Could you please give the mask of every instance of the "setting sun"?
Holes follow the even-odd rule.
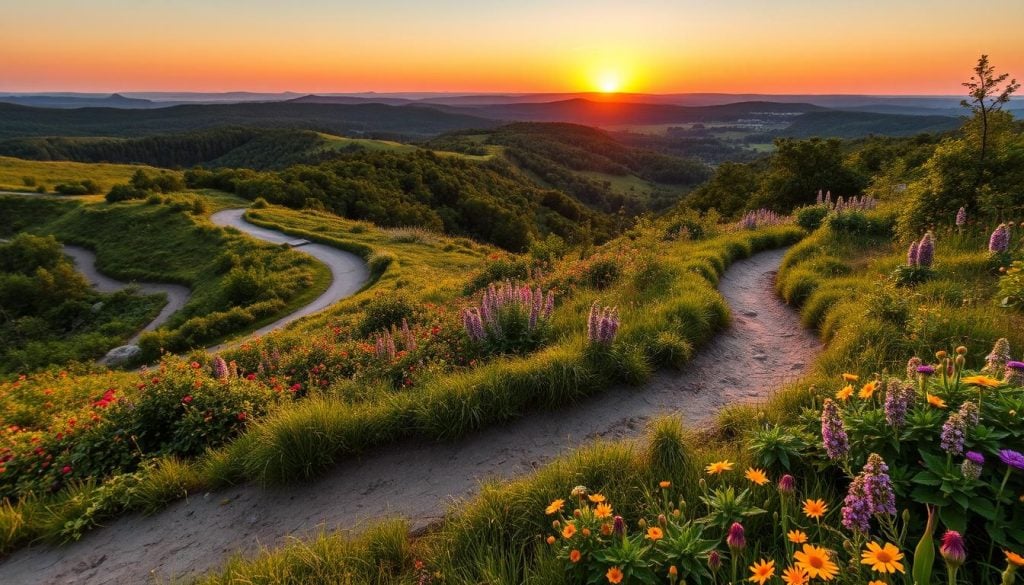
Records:
[[[619,91],[622,86],[622,78],[619,72],[615,71],[604,71],[597,77],[596,82],[597,89],[603,93],[614,93]]]

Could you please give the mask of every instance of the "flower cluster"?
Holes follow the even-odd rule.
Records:
[[[998,226],[992,233],[989,238],[988,249],[991,254],[1004,254],[1009,251],[1010,243],[1010,234],[1007,225],[1004,223]]]
[[[955,218],[955,224],[959,229],[966,225],[967,221],[967,213],[965,207],[961,206],[957,212]]]
[[[838,212],[845,211],[869,211],[875,209],[878,203],[876,199],[867,195],[859,196],[855,196],[845,199],[841,196],[837,198],[834,203],[830,190],[823,195],[822,190],[818,190],[816,198],[816,204]]]
[[[934,251],[935,245],[934,236],[931,231],[927,231],[920,241],[911,243],[907,255],[907,266],[923,268],[930,268],[934,260]]]
[[[825,399],[821,417],[821,434],[824,447],[830,459],[838,459],[846,455],[849,449],[849,440],[837,405],[832,399]]]
[[[541,322],[549,319],[554,307],[554,294],[551,290],[545,295],[539,286],[532,290],[526,285],[518,285],[507,281],[498,286],[493,283],[484,291],[479,307],[468,308],[463,311],[463,322],[466,333],[473,341],[480,342],[490,337],[499,339],[506,335],[502,317],[510,313],[526,316],[526,328],[530,331],[537,329]]]
[[[738,224],[739,228],[751,230],[761,227],[766,227],[782,225],[789,223],[790,218],[767,209],[761,209],[748,212],[739,220]]]
[[[603,345],[611,345],[614,341],[620,325],[619,317],[617,308],[611,307],[600,307],[596,300],[592,305],[588,316],[587,325],[587,338],[589,343]]]

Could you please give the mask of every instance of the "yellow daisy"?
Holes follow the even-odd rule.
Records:
[[[802,544],[807,542],[808,538],[805,532],[798,530],[792,530],[787,533],[787,537],[790,542],[796,544]]]
[[[746,479],[759,486],[762,486],[769,483],[769,479],[763,470],[754,468],[748,468],[744,475]]]
[[[855,382],[859,380],[859,376],[855,374],[845,373],[842,374],[842,378],[844,381],[851,382]]]
[[[726,471],[730,471],[733,469],[734,463],[727,460],[724,460],[712,463],[706,467],[706,472],[710,475],[714,475],[722,473]]]
[[[565,502],[563,499],[555,499],[545,510],[546,515],[552,515],[560,512],[563,510]]]
[[[810,579],[809,575],[806,570],[798,566],[790,566],[783,571],[781,577],[783,581],[786,585],[805,585],[809,583]]]
[[[748,567],[753,574],[748,580],[762,585],[772,577],[774,576],[775,570],[775,561],[773,560],[767,561],[763,559]]]
[[[969,385],[980,386],[988,388],[995,388],[1000,386],[1003,384],[1000,380],[987,376],[978,375],[976,376],[963,377],[962,382]]]
[[[823,499],[814,500],[808,499],[804,501],[803,512],[810,518],[817,520],[821,518],[828,510],[828,506]]]
[[[904,568],[900,561],[904,556],[894,544],[886,543],[883,547],[874,542],[869,542],[866,546],[867,550],[862,552],[862,564],[868,565],[875,571],[882,573],[887,573],[904,572]]]
[[[933,395],[929,393],[926,393],[926,397],[928,404],[937,408],[943,409],[947,408],[947,404],[943,399]]]
[[[646,538],[652,541],[657,541],[663,538],[664,534],[661,528],[656,526],[648,528]]]
[[[605,502],[606,498],[600,494],[592,494],[587,496],[590,502],[597,503]]]
[[[853,394],[854,390],[852,385],[847,385],[839,391],[835,395],[838,400],[844,401],[848,400]]]
[[[834,579],[839,570],[837,565],[831,561],[830,556],[827,550],[823,548],[808,544],[804,544],[801,551],[795,552],[796,565],[806,571],[811,578],[820,578],[827,581]]]
[[[873,395],[879,386],[877,381],[871,381],[864,385],[858,393],[858,397],[862,399],[870,399]]]
[[[595,516],[599,519],[607,518],[612,516],[612,505],[605,503],[601,503],[596,506],[595,511]]]

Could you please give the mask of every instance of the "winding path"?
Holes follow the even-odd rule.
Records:
[[[705,425],[725,404],[764,399],[769,390],[806,372],[821,346],[814,335],[800,326],[799,317],[774,295],[773,278],[784,251],[776,249],[733,264],[721,280],[720,290],[733,309],[733,325],[706,345],[682,371],[661,371],[643,388],[616,387],[576,405],[552,412],[534,413],[516,421],[448,443],[412,441],[380,449],[362,459],[344,462],[319,481],[273,490],[247,485],[178,502],[153,516],[131,515],[86,536],[81,542],[58,548],[42,546],[19,550],[0,565],[0,583],[71,583],[89,585],[144,582],[151,576],[192,576],[216,568],[233,552],[254,553],[260,545],[278,546],[286,536],[307,536],[321,528],[353,528],[389,515],[404,515],[416,529],[440,518],[451,499],[472,495],[482,479],[521,475],[595,438],[633,438],[642,434],[646,420],[664,413],[679,413],[689,425]]]
[[[189,287],[175,284],[143,282],[135,282],[142,293],[147,295],[158,294],[166,294],[167,302],[155,318],[127,342],[132,344],[140,337],[143,332],[150,331],[167,321],[171,315],[183,307],[187,302],[191,294]],[[126,288],[129,284],[104,275],[96,268],[96,254],[90,250],[78,246],[64,245],[62,251],[72,259],[76,269],[83,274],[88,282],[97,290],[104,293],[112,293]]]

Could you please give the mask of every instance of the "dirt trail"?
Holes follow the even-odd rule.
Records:
[[[306,536],[322,527],[354,529],[387,515],[404,515],[417,528],[441,517],[450,498],[471,495],[483,478],[521,475],[594,438],[629,438],[641,435],[646,420],[667,412],[680,413],[689,425],[705,424],[726,404],[765,398],[770,389],[805,372],[821,348],[817,338],[799,325],[799,317],[774,295],[773,278],[784,251],[776,249],[733,264],[722,279],[720,289],[733,310],[733,325],[704,347],[682,372],[662,371],[641,388],[618,387],[560,411],[530,414],[520,420],[449,443],[408,442],[378,450],[359,460],[347,461],[319,481],[273,491],[245,486],[180,501],[152,517],[128,516],[85,536],[81,542],[58,548],[42,546],[20,550],[0,565],[0,583],[69,583],[91,585],[145,582],[150,575],[190,577],[217,567],[233,552],[252,553],[261,545],[278,546],[286,536]]]

